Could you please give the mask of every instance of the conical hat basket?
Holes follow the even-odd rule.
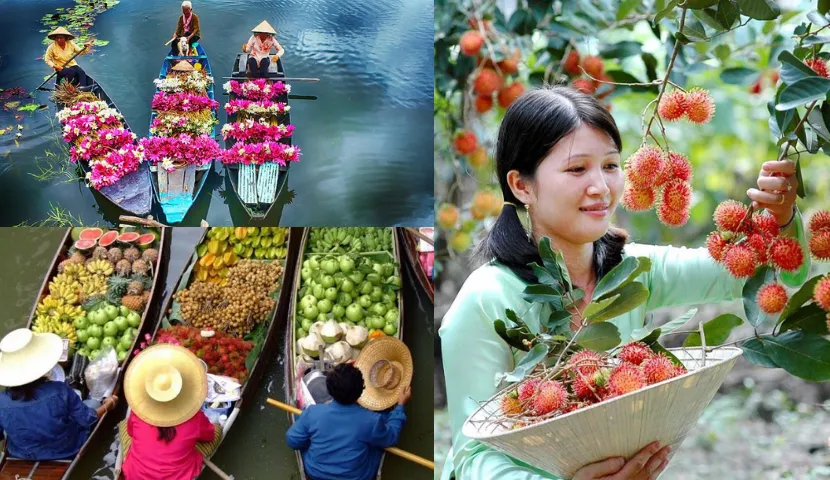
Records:
[[[571,478],[580,467],[611,457],[621,456],[628,459],[652,441],[672,446],[672,456],[708,405],[742,353],[741,348],[723,347],[705,353],[705,365],[703,350],[699,348],[669,349],[690,370],[686,374],[607,401],[524,427],[512,429],[486,420],[500,414],[501,397],[510,389],[505,389],[488,400],[464,422],[462,433],[469,438],[475,439],[526,463],[565,478]]]

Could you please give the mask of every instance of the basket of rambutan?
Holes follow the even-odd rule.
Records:
[[[658,353],[641,341],[623,346],[615,355],[585,350],[581,350],[560,361],[558,366],[538,368],[520,382],[511,385],[485,402],[468,418],[463,427],[463,434],[538,468],[569,479],[580,467],[612,457],[629,458],[652,441],[673,446],[671,456],[710,402],[742,352],[740,348],[680,348]]]

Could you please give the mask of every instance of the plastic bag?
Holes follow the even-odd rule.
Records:
[[[232,402],[241,399],[241,386],[234,378],[218,375],[208,374],[207,379],[208,385],[207,396],[205,400],[206,403],[222,402]]]
[[[84,372],[84,377],[89,390],[88,399],[101,400],[111,395],[115,387],[119,368],[119,363],[115,349],[110,346],[102,348],[99,355],[90,361]]]

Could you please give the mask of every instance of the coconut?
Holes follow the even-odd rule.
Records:
[[[309,335],[313,335],[321,339],[322,342],[321,332],[320,334],[320,332],[324,324],[323,322],[318,321],[313,323],[309,331]]]
[[[346,331],[345,340],[353,347],[358,349],[362,348],[368,340],[368,331],[365,327],[361,326],[352,326]]]
[[[339,322],[338,325],[341,329],[345,337],[345,334],[350,326],[350,324],[345,322]]]
[[[342,338],[344,333],[340,326],[332,319],[329,319],[323,326],[320,330],[320,335],[323,341],[328,344],[332,344],[338,341]]]
[[[352,358],[352,347],[347,342],[340,340],[328,346],[325,351],[325,359],[333,362],[337,364],[346,362]]]
[[[303,349],[303,353],[313,358],[319,358],[319,347],[325,345],[323,341],[318,337],[314,335],[309,334],[308,336],[302,338],[299,342]]]

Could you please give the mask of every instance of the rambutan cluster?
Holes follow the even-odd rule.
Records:
[[[813,299],[817,305],[825,311],[830,312],[830,275],[825,275],[815,285],[813,293]],[[830,329],[830,313],[827,314],[827,325],[829,331]]]
[[[809,249],[813,257],[818,260],[825,261],[830,261],[830,212],[826,211],[818,211],[811,217],[808,230],[810,235]]]
[[[748,208],[743,204],[734,200],[727,200],[718,205],[713,216],[717,229],[707,237],[706,246],[712,258],[723,265],[735,278],[750,278],[760,266],[765,265],[787,271],[796,271],[804,262],[804,254],[798,241],[792,238],[781,236],[776,219],[767,213],[754,212],[748,219]]]
[[[473,90],[476,95],[475,106],[478,113],[484,113],[492,109],[494,93],[500,106],[506,108],[525,92],[525,86],[517,77],[511,81],[512,76],[518,73],[520,63],[522,59],[521,51],[517,48],[511,50],[502,47],[500,53],[503,58],[497,61],[492,58],[482,55],[482,48],[488,39],[493,43],[498,43],[497,32],[492,28],[491,21],[484,20],[480,26],[478,20],[470,19],[469,24],[472,29],[462,34],[459,40],[459,49],[463,55],[476,58],[478,68],[472,83]]]
[[[716,108],[714,101],[706,90],[698,88],[694,88],[686,92],[679,90],[674,90],[663,95],[658,106],[658,112],[661,118],[668,121],[675,121],[685,118],[691,122],[697,124],[706,124],[713,118]]]
[[[622,204],[628,211],[644,211],[656,206],[658,217],[666,226],[676,227],[685,224],[689,217],[691,206],[692,186],[691,188],[692,167],[687,158],[679,153],[670,151],[666,153],[656,146],[645,144],[626,160],[626,187],[622,199]]]
[[[666,355],[656,353],[643,343],[638,342],[625,345],[618,354],[619,360],[610,359],[608,355],[588,350],[583,350],[572,355],[556,380],[547,376],[527,379],[506,393],[501,400],[501,411],[504,416],[543,417],[558,416],[594,404],[667,380],[686,373],[686,368],[675,365]],[[521,426],[529,423],[524,421]]]
[[[819,75],[826,78],[830,77],[830,73],[828,71],[828,67],[827,63],[823,58],[813,58],[807,59],[804,63]]]
[[[598,56],[588,55],[581,57],[578,51],[574,49],[570,51],[562,62],[562,69],[572,77],[571,87],[583,93],[596,96],[599,99],[603,99],[612,93],[615,87],[613,83],[613,79],[605,73],[603,59]],[[605,107],[610,109],[610,105]]]

